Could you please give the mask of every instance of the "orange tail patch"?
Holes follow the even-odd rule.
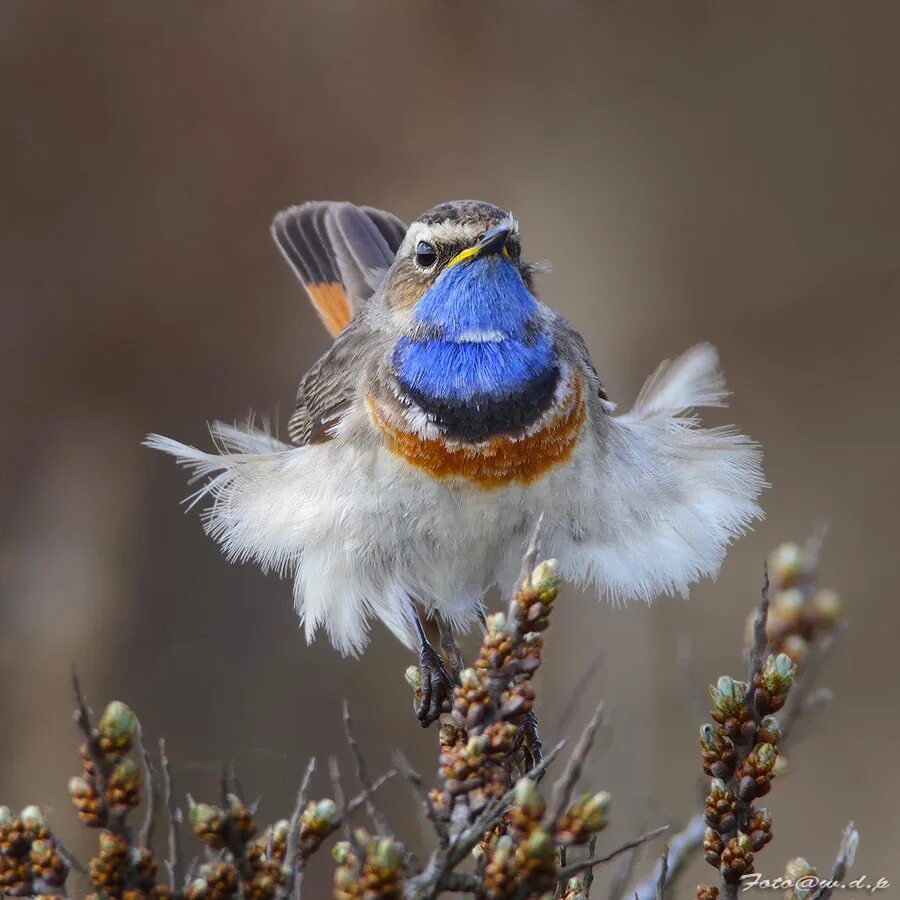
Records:
[[[340,282],[306,283],[306,288],[320,317],[331,335],[335,337],[342,332],[352,317],[352,311],[346,294]]]

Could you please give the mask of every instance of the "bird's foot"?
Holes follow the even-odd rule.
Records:
[[[421,646],[419,656],[419,666],[421,678],[421,697],[414,705],[416,715],[423,727],[427,727],[439,718],[442,713],[450,711],[454,682],[441,657],[429,642],[424,641]]]

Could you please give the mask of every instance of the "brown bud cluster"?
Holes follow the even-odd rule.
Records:
[[[0,806],[0,896],[29,896],[62,897],[68,870],[67,864],[49,830],[40,809],[35,806],[26,807],[18,816],[13,815],[7,806]]]
[[[840,596],[830,588],[817,588],[815,562],[798,544],[786,543],[775,549],[769,559],[768,568],[772,584],[767,630],[770,648],[776,653],[786,653],[798,667],[803,665],[813,643],[836,628],[844,617]],[[752,615],[747,626],[747,645],[752,645]]]
[[[206,900],[224,900],[237,896],[239,884],[239,874],[236,866],[232,862],[218,861],[204,864],[199,870],[198,877],[192,880],[185,891],[185,900],[198,900],[202,898]]]
[[[359,828],[353,835],[358,852],[350,842],[342,842],[336,845],[333,852],[333,857],[337,863],[334,885],[334,900],[402,900],[404,885],[403,867],[405,852],[403,846],[391,838],[372,836]]]
[[[90,862],[89,868],[90,878],[97,895],[119,897],[126,886],[129,872],[129,842],[124,835],[115,834],[107,830],[100,831],[98,842],[98,853]]]
[[[719,778],[712,780],[710,790],[706,797],[704,818],[707,825],[719,834],[730,834],[737,830],[737,801],[734,793],[723,780]]]
[[[704,773],[714,778],[725,779],[730,778],[734,771],[737,759],[733,742],[724,734],[722,729],[717,729],[706,723],[701,729],[700,735],[701,753]]]
[[[719,888],[712,885],[699,885],[697,889],[696,900],[718,900],[719,896]]]
[[[550,891],[558,880],[559,864],[558,846],[571,846],[585,843],[609,823],[610,795],[605,792],[584,795],[575,801],[554,821],[546,822],[546,804],[535,781],[524,777],[516,783],[515,800],[506,817],[506,828],[489,834],[482,847],[486,896],[490,900],[506,900],[521,896],[542,896],[544,891]],[[583,896],[581,880],[574,878],[568,883],[566,897],[577,898]]]
[[[573,803],[569,807],[557,821],[554,836],[556,842],[564,846],[583,844],[608,825],[611,797],[608,792],[599,792],[594,794],[587,793]]]
[[[303,860],[308,859],[321,845],[340,825],[340,817],[335,802],[328,798],[317,801],[310,801],[300,819],[300,830],[299,841],[300,855]]]
[[[700,740],[703,771],[712,778],[705,801],[704,818],[707,826],[703,843],[704,859],[717,869],[727,884],[737,884],[742,875],[752,871],[754,855],[772,840],[771,818],[767,809],[754,807],[753,802],[770,792],[772,780],[780,769],[778,747],[782,736],[780,723],[774,714],[783,707],[796,678],[797,664],[782,647],[781,652],[770,653],[754,673],[750,683],[722,676],[710,690],[713,707],[710,712],[713,723],[701,727]],[[780,599],[782,622],[791,621],[797,629],[804,621],[803,604],[798,601],[800,588],[810,576],[799,549],[794,545],[782,545],[770,559],[769,570],[779,590],[795,591]],[[700,885],[697,896],[711,896],[712,887]],[[754,613],[750,621],[749,640],[753,640],[753,625],[759,613]],[[769,639],[773,637],[770,606]],[[788,631],[776,631],[784,638]]]
[[[738,833],[737,835],[729,839],[721,854],[720,871],[723,880],[728,884],[740,884],[741,877],[752,870],[754,857],[751,851],[749,838],[744,833]]]
[[[108,827],[110,810],[123,814],[139,805],[142,782],[142,770],[127,754],[132,748],[138,725],[136,716],[128,706],[120,701],[113,701],[108,704],[87,743],[80,747],[83,774],[72,777],[68,786],[71,799],[81,820],[90,827],[103,828]],[[97,772],[94,756],[99,756],[102,761],[102,773]]]
[[[530,679],[541,663],[543,643],[538,632],[545,630],[559,589],[559,581],[555,562],[548,561],[539,564],[530,572],[513,596],[508,615],[500,613],[487,617],[485,638],[473,667],[463,671],[454,693],[451,725],[442,728],[439,767],[441,789],[432,793],[431,800],[436,813],[447,822],[452,818],[454,809],[463,804],[469,821],[489,803],[500,798],[527,767],[526,755],[529,733],[525,725],[534,707],[534,690]]]
[[[563,894],[561,900],[588,900],[587,888],[582,877],[572,877],[567,883]]]
[[[751,849],[756,853],[772,840],[771,827],[772,823],[768,809],[764,808],[751,808],[751,813],[748,819],[746,829],[750,842]]]

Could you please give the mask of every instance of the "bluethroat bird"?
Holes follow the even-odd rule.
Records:
[[[761,455],[754,442],[730,428],[703,429],[692,409],[723,405],[727,394],[713,347],[701,344],[656,369],[629,412],[616,416],[582,338],[570,323],[539,301],[534,284],[536,268],[521,259],[518,223],[509,212],[484,202],[460,201],[437,205],[407,226],[387,212],[346,203],[312,201],[277,215],[271,230],[335,342],[301,380],[286,444],[261,428],[213,423],[214,454],[153,434],[146,443],[171,454],[204,482],[191,500],[209,500],[204,527],[232,560],[254,559],[265,569],[293,576],[295,605],[310,640],[321,625],[343,654],[358,654],[368,642],[369,624],[376,617],[411,648],[418,643],[431,699],[420,717],[427,721],[437,716],[448,679],[422,628],[417,609],[435,617],[448,633],[482,617],[482,599],[493,585],[510,590],[519,572],[522,549],[538,517],[543,517],[543,551],[557,560],[563,578],[589,584],[613,602],[685,592],[692,581],[717,573],[729,542],[760,515]]]

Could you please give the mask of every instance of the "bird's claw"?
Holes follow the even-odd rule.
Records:
[[[439,718],[442,713],[450,711],[454,682],[440,656],[431,644],[427,643],[420,648],[419,661],[421,680],[421,698],[415,703],[415,713],[422,727],[427,727]]]

